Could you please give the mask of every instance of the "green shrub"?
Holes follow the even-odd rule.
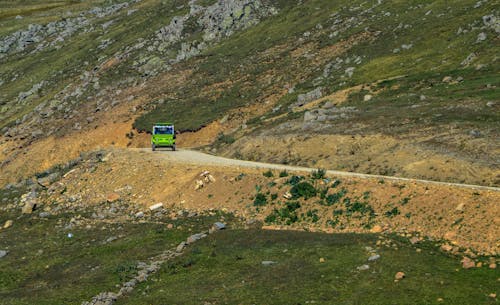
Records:
[[[300,182],[292,187],[291,192],[293,198],[296,199],[302,197],[307,200],[308,199],[313,197],[317,195],[317,191],[314,186],[307,182]]]
[[[343,189],[342,190],[336,193],[326,196],[326,205],[329,206],[330,206],[339,202],[342,197],[343,197],[347,194],[347,190]]]
[[[325,178],[326,172],[326,170],[325,169],[321,169],[319,168],[311,173],[312,180],[313,179],[317,180]]]
[[[293,186],[297,184],[305,178],[301,176],[297,176],[295,175],[291,177],[288,181],[289,184]]]
[[[314,209],[316,210],[308,210],[306,213],[307,218],[312,222],[315,223],[317,223],[319,219],[318,212],[318,210]]]
[[[284,170],[279,173],[279,177],[287,177],[288,176],[288,172],[285,170]]]
[[[334,188],[338,186],[339,184],[340,186],[341,181],[337,179],[335,180],[334,181],[331,187]]]
[[[267,178],[274,177],[273,172],[270,170],[269,170],[263,173],[264,178],[265,177],[269,177]]]
[[[289,225],[298,221],[299,219],[296,210],[300,208],[300,203],[295,201],[287,202],[284,207],[278,209],[274,209],[272,213],[265,218],[266,223],[284,223]]]
[[[258,193],[255,197],[253,204],[255,206],[263,206],[267,204],[267,199],[265,195],[261,193]]]
[[[385,212],[385,216],[388,217],[393,217],[400,214],[399,208],[395,207],[394,208],[390,210]]]
[[[235,142],[236,141],[234,137],[230,135],[226,135],[222,133],[219,133],[218,137],[217,135],[217,141],[221,143],[227,144],[231,144]]]

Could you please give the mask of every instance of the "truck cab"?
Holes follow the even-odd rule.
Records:
[[[151,139],[152,151],[155,151],[159,147],[170,147],[174,152],[176,149],[176,138],[174,126],[172,123],[155,123],[152,129],[152,135]]]

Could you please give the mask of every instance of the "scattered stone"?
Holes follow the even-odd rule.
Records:
[[[444,245],[440,245],[442,246],[440,247],[442,251],[446,252],[450,252],[453,248],[451,245],[447,244],[442,244]]]
[[[6,229],[12,226],[13,225],[13,221],[11,220],[7,220],[3,226],[3,229]]]
[[[404,279],[406,276],[404,272],[397,272],[395,275],[395,281],[398,281]]]
[[[377,254],[370,256],[368,259],[368,261],[374,261],[378,260],[381,256],[378,254]]]
[[[439,298],[438,297],[437,302],[442,302],[445,300],[443,298]]]
[[[325,261],[325,260],[322,256],[319,260],[320,263],[324,263]]]
[[[144,212],[140,211],[139,213],[138,211],[135,215],[136,218],[140,218],[144,217]]]
[[[467,257],[463,257],[462,261],[461,259],[462,266],[464,269],[468,269],[473,268],[476,266],[474,261],[471,259]]]
[[[360,266],[359,267],[358,265],[357,270],[362,271],[368,270],[370,267],[369,265],[365,264]]]
[[[207,235],[203,233],[196,233],[198,234],[194,234],[189,237],[188,238],[186,242],[188,243],[186,244],[191,244],[197,241],[198,240],[199,240],[206,237]]]
[[[170,223],[168,224],[167,225],[167,229],[173,229],[174,227],[175,226],[171,223]]]
[[[212,228],[217,231],[217,230],[221,230],[226,229],[226,224],[219,222],[217,222],[213,224]]]
[[[195,190],[198,190],[204,187],[204,183],[203,180],[196,180],[195,185]]]
[[[420,101],[425,101],[426,100],[426,96],[424,95],[420,95]]]
[[[466,203],[461,203],[454,209],[459,212],[463,212],[463,211],[465,204]]]
[[[263,261],[260,263],[264,266],[270,266],[278,263],[274,261]]]
[[[160,202],[160,203],[155,204],[150,206],[149,209],[150,211],[154,211],[159,209],[163,207],[163,203]]]
[[[384,230],[383,229],[380,225],[375,225],[375,227],[374,225],[370,231],[372,233],[380,233]]]
[[[420,242],[420,238],[415,236],[413,237],[409,239],[411,240],[409,240],[412,245],[416,244]]]
[[[56,172],[57,173],[53,173],[45,177],[41,178],[40,178],[36,181],[41,185],[45,187],[49,187],[52,183],[56,182],[60,177],[60,174]]]
[[[490,263],[489,266],[490,269],[496,269],[497,268],[497,264],[495,263]]]
[[[50,216],[51,214],[48,212],[40,212],[39,215],[40,218],[46,218]]]
[[[476,43],[482,42],[482,41],[486,40],[487,36],[486,33],[482,32],[478,34],[477,38]]]
[[[304,94],[302,94],[298,95],[297,102],[297,106],[302,106],[307,103],[318,99],[322,97],[322,88],[320,87],[317,88]]]
[[[368,94],[363,96],[365,97],[363,98],[364,102],[366,102],[370,101],[373,97],[372,95]]]
[[[488,101],[490,102],[487,102],[486,106],[489,107],[493,107],[495,104],[496,103],[492,101]]]
[[[184,241],[182,241],[176,248],[176,252],[182,252],[186,246],[188,244]]]
[[[293,197],[291,193],[289,192],[287,192],[282,196],[286,199],[291,199]]]
[[[8,251],[4,250],[0,250],[0,258],[1,258],[5,257],[8,253]]]
[[[36,205],[37,205],[34,200],[29,200],[28,202],[27,200],[22,208],[22,213],[25,214],[30,214],[36,209]]]
[[[116,193],[111,193],[106,196],[106,200],[109,204],[110,203],[117,201],[119,198],[120,200],[120,195]]]
[[[469,135],[475,138],[478,138],[482,136],[481,132],[477,130],[471,130],[469,133]]]
[[[450,76],[445,76],[442,80],[442,82],[447,83],[453,82],[452,81],[452,77]]]
[[[471,64],[472,62],[477,56],[475,53],[472,53],[468,55],[466,59],[461,62],[462,67],[463,66],[467,66]]]
[[[497,297],[496,293],[492,293],[488,295],[489,297],[495,299]]]

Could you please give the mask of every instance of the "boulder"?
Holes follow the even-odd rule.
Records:
[[[111,193],[106,196],[106,201],[110,203],[113,202],[118,201],[116,200],[120,199],[120,195],[116,193]]]
[[[463,257],[462,261],[461,259],[462,266],[464,269],[468,269],[476,267],[476,266],[475,262],[471,259],[467,257]]]
[[[187,244],[191,244],[201,239],[206,237],[207,235],[203,233],[196,233],[198,234],[194,234],[189,237],[188,238],[186,242]]]
[[[5,257],[8,253],[8,251],[4,250],[0,250],[0,258],[1,258]]]
[[[395,281],[398,281],[404,279],[406,277],[405,273],[400,271],[401,272],[397,272],[395,275]]]
[[[13,221],[11,220],[7,220],[3,226],[3,229],[6,229],[12,226],[13,225]]]
[[[163,207],[163,203],[160,202],[160,203],[155,204],[150,206],[149,209],[150,211],[154,211],[159,209]]]

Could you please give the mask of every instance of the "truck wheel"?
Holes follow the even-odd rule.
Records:
[[[176,151],[176,145],[173,145],[172,147],[172,151]]]
[[[156,147],[154,143],[152,145],[152,151],[155,151]]]

